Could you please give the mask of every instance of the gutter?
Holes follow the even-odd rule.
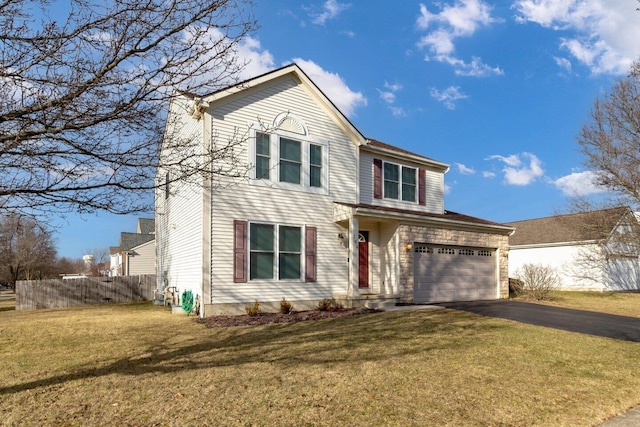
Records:
[[[404,160],[409,160],[416,163],[423,164],[427,164],[439,170],[443,171],[444,174],[448,173],[450,169],[449,165],[438,161],[417,155],[401,152],[380,147],[376,147],[369,145],[365,145],[360,148],[366,151],[382,154],[386,156]]]
[[[361,207],[355,207],[353,213],[356,215],[370,217],[392,219],[402,223],[407,221],[416,222],[423,224],[430,224],[448,228],[452,228],[463,229],[467,231],[484,231],[491,230],[498,234],[502,234],[510,236],[515,232],[514,228],[506,226],[486,224],[479,224],[456,220],[446,219],[406,213],[396,213],[392,212],[375,210]]]

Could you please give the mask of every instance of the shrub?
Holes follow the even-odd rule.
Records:
[[[321,311],[338,311],[343,309],[343,305],[339,303],[332,299],[327,299],[325,298],[318,303],[318,310]]]
[[[332,304],[332,300],[328,299],[325,298],[318,303],[318,310],[321,311],[329,311],[331,308]]]
[[[283,297],[282,301],[280,303],[280,313],[283,314],[287,314],[291,313],[293,309],[293,305],[289,302]]]
[[[516,278],[522,282],[522,292],[526,297],[537,300],[542,300],[549,299],[551,291],[559,286],[559,278],[555,269],[549,266],[545,266],[540,264],[524,264],[516,273]]]
[[[245,306],[246,313],[250,316],[256,316],[259,312],[259,303],[256,299],[255,302],[254,301],[253,305],[247,306]]]
[[[510,296],[516,296],[514,297],[520,296],[523,292],[523,284],[522,280],[515,278],[509,278],[509,292]]]

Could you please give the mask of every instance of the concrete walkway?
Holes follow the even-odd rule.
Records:
[[[639,405],[629,411],[601,424],[600,427],[636,427],[640,426],[640,405]]]

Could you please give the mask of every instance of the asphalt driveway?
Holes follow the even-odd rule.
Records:
[[[437,305],[451,309],[460,310],[486,316],[507,319],[530,324],[586,334],[634,342],[640,342],[640,318],[636,318],[609,314],[563,308],[509,300],[462,302],[441,303]]]

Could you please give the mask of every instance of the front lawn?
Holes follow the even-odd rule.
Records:
[[[625,316],[636,317],[640,317],[640,293],[622,293],[600,292],[582,292],[560,291],[555,291],[551,293],[551,299],[547,301],[540,301],[541,303],[563,307],[583,310],[600,312]]]
[[[164,309],[147,303],[36,311],[0,311],[0,425],[97,425],[326,426],[357,425],[398,426],[528,426],[593,426],[640,403],[640,377],[636,366],[640,344],[576,334],[448,310],[375,313],[346,318],[251,327],[207,328],[188,317],[172,315]]]

